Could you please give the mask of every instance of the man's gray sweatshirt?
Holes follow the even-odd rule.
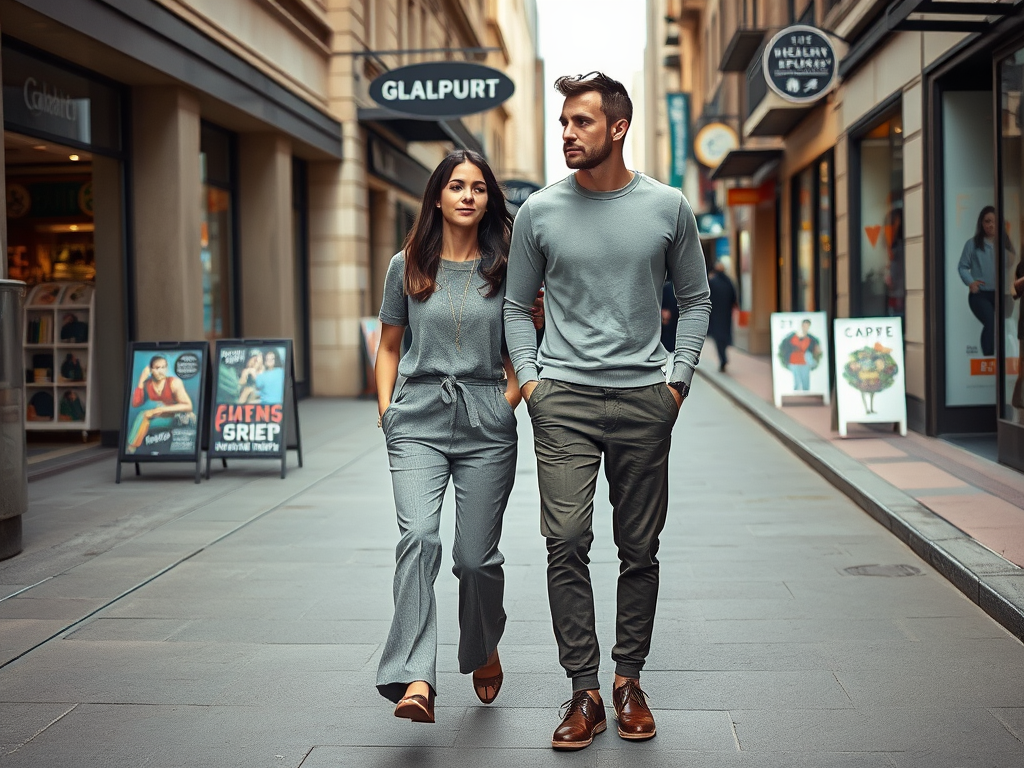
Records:
[[[504,312],[507,347],[520,384],[541,378],[592,386],[616,388],[638,387],[666,381],[662,372],[668,354],[660,342],[662,289],[668,275],[680,310],[670,380],[690,383],[707,331],[711,307],[706,268],[693,212],[681,192],[636,172],[628,185],[612,192],[592,192],[578,185],[574,174],[531,195],[519,210],[514,224],[507,276]],[[545,289],[545,327],[539,351],[530,309],[542,283]]]

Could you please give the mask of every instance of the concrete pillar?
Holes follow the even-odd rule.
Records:
[[[94,247],[96,262],[95,328],[100,330],[93,338],[96,371],[102,371],[103,385],[99,387],[99,425],[105,445],[115,445],[121,426],[124,389],[125,352],[127,337],[125,322],[127,303],[124,288],[124,244],[122,238],[123,215],[121,169],[120,161],[94,154],[92,166],[93,202],[95,224]]]
[[[132,94],[133,190],[137,332],[138,340],[199,340],[204,338],[202,274],[200,255],[202,201],[200,167],[200,106],[195,94],[175,86],[135,87]]]
[[[254,338],[294,338],[296,334],[294,304],[295,260],[293,230],[291,148],[287,138],[272,134],[242,134],[238,141],[239,209],[239,265],[241,281],[241,331],[244,336]]]

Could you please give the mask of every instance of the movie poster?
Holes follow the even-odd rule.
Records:
[[[829,360],[827,314],[822,312],[783,313],[777,312],[771,314],[770,323],[772,351],[772,374],[775,407],[781,407],[783,396],[821,396],[825,404],[829,404]]]
[[[184,345],[161,349],[154,345],[132,345],[130,349],[131,366],[123,453],[127,461],[140,458],[173,457],[195,460],[198,452],[197,438],[206,350],[206,344],[191,347]]]
[[[835,365],[839,431],[841,436],[847,436],[847,423],[899,423],[901,435],[906,435],[906,404],[905,367],[901,318],[882,317],[878,318],[842,318],[834,320]]]
[[[270,457],[284,455],[286,447],[285,415],[290,366],[290,344],[285,341],[267,342],[218,342],[216,354],[216,383],[211,422],[209,455],[221,457]]]

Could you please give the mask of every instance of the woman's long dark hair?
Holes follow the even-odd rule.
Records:
[[[506,207],[504,195],[492,171],[483,156],[473,150],[461,149],[449,153],[433,172],[427,183],[419,214],[403,246],[405,261],[404,288],[406,295],[420,301],[428,299],[436,289],[436,278],[441,259],[443,240],[443,215],[437,203],[456,166],[468,161],[478,167],[483,175],[488,195],[486,211],[478,227],[478,244],[481,257],[480,272],[489,285],[487,297],[497,296],[505,279],[513,219]]]
[[[973,238],[975,248],[980,249],[984,247],[984,243],[985,235],[983,225],[983,221],[986,215],[990,213],[995,214],[995,210],[994,206],[985,206],[981,211],[978,218],[976,226],[976,231]]]

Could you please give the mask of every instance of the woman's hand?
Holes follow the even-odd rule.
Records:
[[[970,293],[974,294],[978,293],[982,285],[984,285],[984,281],[979,279],[980,280],[976,280],[969,284],[969,289]]]
[[[1014,280],[1012,284],[1012,297],[1019,300],[1024,292],[1024,277],[1021,277]]]

